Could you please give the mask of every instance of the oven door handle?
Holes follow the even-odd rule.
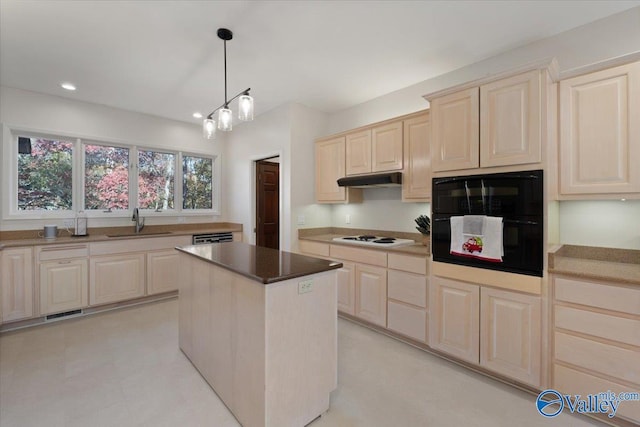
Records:
[[[536,221],[532,221],[514,220],[510,220],[504,219],[503,222],[506,223],[524,225],[538,225],[540,224]]]
[[[503,219],[504,224],[505,223],[513,224],[526,225],[538,225],[540,224],[536,221],[513,220],[507,219]],[[448,217],[444,218],[432,218],[432,221],[435,222],[449,221],[451,217]]]

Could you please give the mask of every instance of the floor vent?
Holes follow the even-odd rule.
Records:
[[[56,320],[68,317],[77,315],[81,315],[83,313],[81,309],[76,309],[78,310],[74,310],[66,312],[54,314],[46,316],[45,320],[47,321]]]

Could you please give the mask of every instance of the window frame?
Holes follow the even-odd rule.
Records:
[[[184,151],[114,140],[107,138],[98,138],[32,129],[2,124],[2,147],[0,159],[3,172],[0,177],[3,184],[0,192],[3,202],[2,220],[30,220],[67,219],[74,218],[82,211],[88,218],[130,218],[134,209],[138,203],[138,150],[173,154],[175,159],[174,172],[174,208],[158,212],[152,209],[140,209],[145,217],[186,217],[191,216],[220,215],[220,197],[221,179],[218,155],[200,152],[194,150]],[[18,209],[18,136],[35,138],[56,139],[72,142],[72,209],[51,211],[43,210],[26,211]],[[107,212],[100,210],[85,211],[85,145],[98,145],[112,147],[125,148],[129,150],[129,196],[129,208]],[[212,159],[212,209],[183,209],[182,179],[182,155]]]

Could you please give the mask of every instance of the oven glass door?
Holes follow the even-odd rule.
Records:
[[[506,216],[518,217],[529,216],[541,216],[543,203],[543,189],[542,170],[523,172],[483,175],[449,178],[438,178],[433,180],[433,214]]]
[[[450,226],[449,215],[434,215],[432,221],[432,249],[434,261],[444,262],[462,265],[536,276],[541,277],[543,267],[542,234],[543,226],[542,221],[535,217],[522,217],[517,219],[503,218],[503,245],[504,249],[503,262],[499,263],[473,258],[459,256],[450,254]]]

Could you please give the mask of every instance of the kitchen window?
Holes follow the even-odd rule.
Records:
[[[10,202],[3,218],[27,219],[70,218],[80,211],[85,211],[89,217],[130,217],[132,208],[137,207],[146,211],[145,215],[196,215],[217,213],[217,204],[214,192],[214,169],[216,157],[191,153],[185,153],[124,144],[19,131],[11,131],[13,142],[10,146],[2,168]]]
[[[152,209],[156,211],[165,211],[170,209],[174,209],[174,189],[175,173],[176,155],[172,153],[166,153],[148,150],[138,150],[138,205],[140,209]]]
[[[66,140],[41,138],[25,136],[19,136],[17,140],[18,144],[17,169],[17,205],[18,211],[59,211],[72,209],[72,197],[73,153],[74,143]]]
[[[212,189],[213,177],[213,160],[208,158],[184,155],[183,160],[183,209],[187,210],[206,209],[212,209],[213,201],[213,193]]]
[[[84,209],[88,211],[95,210],[127,210],[129,206],[129,148],[84,144]]]

